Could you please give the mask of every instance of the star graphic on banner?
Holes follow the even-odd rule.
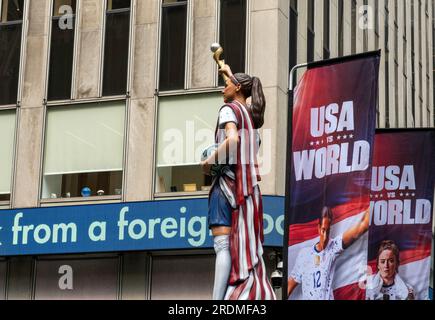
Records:
[[[347,139],[347,135],[344,135],[343,138],[346,139]]]
[[[351,138],[351,139],[355,136],[351,134],[350,136],[349,134],[349,138]]]
[[[316,145],[319,145],[321,143],[318,141],[316,141]]]
[[[314,142],[310,142],[310,146],[314,146]]]
[[[409,195],[409,193],[406,193],[407,198]]]
[[[381,193],[380,198],[383,198],[383,194],[382,195]]]
[[[321,144],[324,144],[324,140],[323,141],[322,139]]]
[[[402,198],[404,194],[402,193],[400,193],[400,195]]]
[[[412,193],[413,198],[415,195],[415,193]]]
[[[341,140],[341,136],[340,135],[336,138],[339,140]]]
[[[376,198],[380,197],[376,194],[375,197]]]
[[[370,194],[370,198],[373,198],[373,196],[374,195]]]

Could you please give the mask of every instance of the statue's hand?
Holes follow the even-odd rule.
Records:
[[[205,160],[206,161],[201,161],[200,165],[201,165],[203,173],[208,176],[212,175],[211,174],[211,169],[212,165],[210,164]]]

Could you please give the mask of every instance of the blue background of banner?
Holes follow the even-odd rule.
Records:
[[[212,239],[207,224],[208,199],[184,199],[144,202],[56,207],[6,210],[0,212],[0,256],[33,255],[75,253],[132,251],[212,248]],[[284,214],[284,197],[263,196],[264,210],[265,246],[281,247],[283,243]],[[89,227],[95,222],[105,223],[106,236],[104,241],[93,241],[89,235]],[[64,239],[62,229],[55,230],[54,225],[75,223],[77,235],[74,243],[70,227]],[[121,228],[118,224],[121,210],[125,212],[125,220],[127,224]],[[92,233],[98,238],[102,230],[97,226]],[[22,226],[33,226],[27,233],[27,244],[24,238],[26,231]],[[20,227],[14,233],[13,228],[15,220]],[[124,231],[124,239],[120,239],[120,229]],[[57,243],[53,242],[55,232],[58,236]],[[18,213],[22,213],[22,218],[18,219]],[[38,235],[35,240],[35,230]]]

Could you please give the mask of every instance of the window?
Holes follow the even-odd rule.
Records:
[[[357,7],[356,0],[351,0],[351,53],[354,54],[356,53],[356,40],[357,42],[356,35],[356,29],[360,26],[357,26]]]
[[[323,30],[323,59],[329,59],[330,57],[330,5],[330,0],[324,0],[324,18],[323,23],[324,21]]]
[[[344,6],[343,1],[345,0],[338,0],[338,56],[343,56],[344,48]]]
[[[124,139],[125,102],[111,102],[64,107],[52,107],[47,110],[43,179],[42,199],[116,195],[121,195],[122,181]]]
[[[230,65],[232,70],[234,73],[241,72],[245,72],[246,40],[247,8],[246,0],[220,0],[220,31],[219,42],[222,46],[224,50],[222,57],[225,61],[226,64]],[[222,77],[219,77],[219,84],[224,85]]]
[[[130,26],[130,12],[131,0],[107,0],[107,4],[106,21],[104,59],[103,84],[103,96],[124,95],[127,93],[127,83],[128,65]]]
[[[214,133],[219,109],[223,104],[220,92],[210,94],[200,94],[179,96],[159,97],[157,149],[157,156],[156,193],[181,192],[207,191],[211,183],[211,178],[203,175],[199,165],[202,151],[214,143]]]
[[[47,100],[62,100],[69,99],[71,95],[73,60],[76,13],[76,0],[55,0],[53,4],[51,38],[50,57],[49,76]]]
[[[11,186],[14,148],[15,135],[16,115],[16,110],[5,110],[0,112],[0,201],[10,201]]]
[[[35,275],[35,287],[34,300],[114,300],[118,299],[118,289],[120,277],[119,257],[108,257],[106,258],[84,259],[69,259],[61,260],[41,259],[36,260]],[[71,275],[68,282],[68,276],[64,276],[62,281],[59,279],[64,275]],[[72,288],[67,286],[72,284]]]
[[[16,104],[17,102],[19,76],[21,47],[22,27],[24,7],[24,0],[0,0],[0,84],[0,105]]]
[[[159,90],[162,91],[184,89],[185,85],[186,51],[187,23],[187,1],[167,0],[163,0],[161,27],[160,62],[160,71]]]

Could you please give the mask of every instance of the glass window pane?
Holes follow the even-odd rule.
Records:
[[[223,103],[222,97],[220,93],[202,94],[186,96],[166,97],[160,97],[159,102],[157,149],[157,163],[156,192],[190,192],[206,190],[211,181],[203,175],[199,165],[201,154],[204,149],[214,143],[215,128],[219,109]]]
[[[8,201],[10,197],[12,174],[15,134],[16,114],[16,110],[6,111],[0,111],[0,201]]]
[[[0,260],[0,300],[5,300],[6,298],[6,292],[7,274],[7,261],[5,260]]]
[[[121,9],[130,8],[131,4],[131,0],[108,0],[107,10],[112,10]]]
[[[152,258],[152,277],[151,300],[196,300],[211,299],[213,290],[213,280],[215,257],[211,255],[205,255],[201,256],[183,256],[175,257],[165,256]]]
[[[4,22],[19,21],[23,19],[24,5],[24,0],[3,0],[1,14],[1,22],[6,23]]]
[[[130,17],[130,11],[115,13],[108,13],[106,23],[106,32],[104,65],[103,86],[103,96],[122,95],[126,94],[127,84],[128,61],[129,43]]]
[[[76,0],[54,0],[53,15],[54,16],[61,16],[65,14],[70,13],[75,14],[76,10]],[[64,6],[68,6],[70,8],[68,8]]]
[[[62,27],[59,23],[59,18],[54,18],[52,24],[51,44],[49,73],[48,96],[48,100],[53,100],[70,99],[71,94],[73,59],[74,45],[74,35],[75,17],[73,17],[71,23],[73,27],[72,29]]]
[[[112,258],[61,260],[37,260],[36,265],[35,296],[35,300],[116,300],[118,295],[119,260],[116,256]],[[73,288],[69,290],[71,281]]]
[[[47,112],[47,121],[44,163],[43,198],[75,197],[82,196],[81,192],[84,187],[89,188],[89,196],[104,195],[116,195],[121,194],[122,180],[124,133],[125,102],[112,102],[101,104],[94,104],[70,107],[49,108]],[[102,194],[98,194],[99,189],[105,192]]]
[[[246,40],[246,0],[221,0],[220,25],[220,43],[224,50],[222,57],[231,68],[234,73],[241,72],[245,72],[245,62]],[[220,77],[220,84],[223,85],[222,77]]]
[[[0,26],[0,101],[0,105],[15,104],[17,103],[18,84],[19,76],[21,44],[22,23],[17,24],[3,25]]]
[[[184,89],[185,69],[186,32],[186,23],[187,7],[186,3],[181,5],[163,7],[162,12],[161,42],[160,55],[160,80],[159,89],[160,91],[169,90]]]

